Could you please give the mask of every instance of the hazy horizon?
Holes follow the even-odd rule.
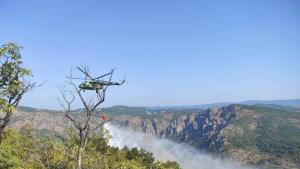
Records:
[[[165,108],[176,108],[187,107],[188,110],[190,108],[188,107],[199,106],[211,105],[218,104],[227,104],[225,103],[233,104],[235,103],[240,104],[244,104],[244,102],[255,101],[261,102],[278,101],[300,101],[300,98],[295,98],[291,99],[284,99],[266,100],[247,100],[235,101],[221,102],[203,103],[196,104],[178,105],[167,105],[163,106],[159,105],[155,105],[151,106],[147,105],[129,105],[119,104],[106,106],[100,107],[103,108],[107,108],[115,106],[119,106],[136,107],[153,108],[160,108],[158,107]],[[61,110],[62,109],[61,107],[59,108],[54,109],[42,107],[35,107],[28,105],[19,105],[25,107],[29,107],[39,109],[57,110]],[[73,109],[82,108],[80,107],[74,107]],[[276,104],[279,105],[283,105],[281,104]],[[267,104],[269,103],[264,103]],[[298,107],[297,105],[296,107]]]

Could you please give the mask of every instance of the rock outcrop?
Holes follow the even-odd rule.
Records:
[[[232,119],[236,117],[236,107],[233,105],[220,108],[212,108],[202,112],[189,113],[185,113],[177,115],[178,116],[173,115],[173,117],[156,119],[156,118],[133,117],[127,116],[129,117],[118,118],[118,120],[114,122],[115,125],[129,127],[135,129],[135,130],[144,132],[164,138],[166,138],[181,142],[184,142],[194,146],[200,149],[207,150],[218,150],[223,147],[224,139],[221,133],[223,129],[227,126]],[[167,115],[166,113],[163,115]]]

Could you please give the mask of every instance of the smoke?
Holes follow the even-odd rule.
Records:
[[[243,168],[234,162],[225,160],[209,155],[206,153],[200,152],[194,148],[186,144],[182,143],[176,143],[167,139],[161,139],[151,135],[143,133],[136,132],[129,128],[122,128],[110,125],[111,124],[106,124],[105,128],[106,127],[109,131],[112,137],[108,143],[112,146],[122,148],[126,145],[131,148],[136,147],[140,149],[144,149],[150,152],[152,152],[156,160],[160,160],[165,161],[169,160],[178,162],[183,169],[238,169]]]

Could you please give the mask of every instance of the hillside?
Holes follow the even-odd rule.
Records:
[[[221,150],[224,155],[236,157],[236,158],[247,163],[262,164],[273,164],[270,166],[277,166],[283,168],[299,168],[300,162],[298,158],[300,153],[300,113],[291,111],[288,109],[271,108],[270,106],[258,105],[254,106],[242,105],[238,105],[236,108],[236,117],[222,132],[223,137],[224,135],[225,140],[223,149]]]
[[[185,106],[177,106],[159,107],[161,106],[153,107],[147,107],[150,109],[174,109],[186,109],[184,110],[191,109],[207,109],[213,107],[221,107],[226,106],[232,104],[254,105],[260,104],[265,105],[272,105],[297,108],[299,111],[300,105],[300,99],[289,99],[285,100],[249,100],[237,102],[221,102],[206,104],[195,105]]]
[[[120,126],[133,128],[138,131],[149,133],[156,136],[173,140],[180,142],[184,142],[202,150],[213,152],[226,157],[237,159],[242,163],[246,165],[258,165],[262,167],[300,168],[300,162],[298,158],[300,155],[300,116],[299,110],[292,107],[273,105],[246,105],[236,104],[218,108],[211,108],[203,111],[199,110],[194,112],[181,110],[180,111],[172,110],[150,110],[146,108],[141,108],[121,106],[116,106],[101,110],[108,114],[113,124]],[[26,123],[31,124],[39,133],[43,134],[53,129],[62,132],[63,126],[67,124],[63,120],[63,113],[59,112],[26,108],[22,107],[11,122],[10,127],[19,128]]]

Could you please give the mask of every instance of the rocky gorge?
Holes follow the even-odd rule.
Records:
[[[205,110],[195,110],[153,109],[138,107],[117,106],[101,109],[93,120],[96,124],[99,120],[97,116],[100,114],[107,114],[112,124],[116,126],[124,127],[128,127],[136,131],[146,133],[161,138],[165,138],[180,143],[185,143],[199,149],[197,150],[212,152],[227,158],[236,159],[245,165],[253,165],[266,166],[273,169],[275,165],[280,168],[300,168],[300,163],[299,159],[300,151],[300,116],[299,109],[288,107],[273,105],[250,105],[232,104],[221,107],[209,108]],[[14,116],[10,123],[10,127],[21,129],[24,125],[29,124],[40,134],[51,133],[54,129],[58,132],[62,132],[68,123],[65,120],[63,112],[37,109],[22,107]],[[76,117],[76,110],[74,114]]]
[[[133,128],[135,130],[152,134],[162,138],[166,138],[189,144],[194,146],[200,149],[209,150],[219,150],[224,143],[224,137],[222,134],[223,129],[225,129],[231,121],[233,119],[236,117],[236,106],[232,105],[219,108],[211,108],[206,110],[202,112],[197,112],[184,114],[175,115],[167,112],[163,114],[161,118],[154,118],[134,117],[126,116],[128,117],[119,118],[112,123],[115,125]]]

